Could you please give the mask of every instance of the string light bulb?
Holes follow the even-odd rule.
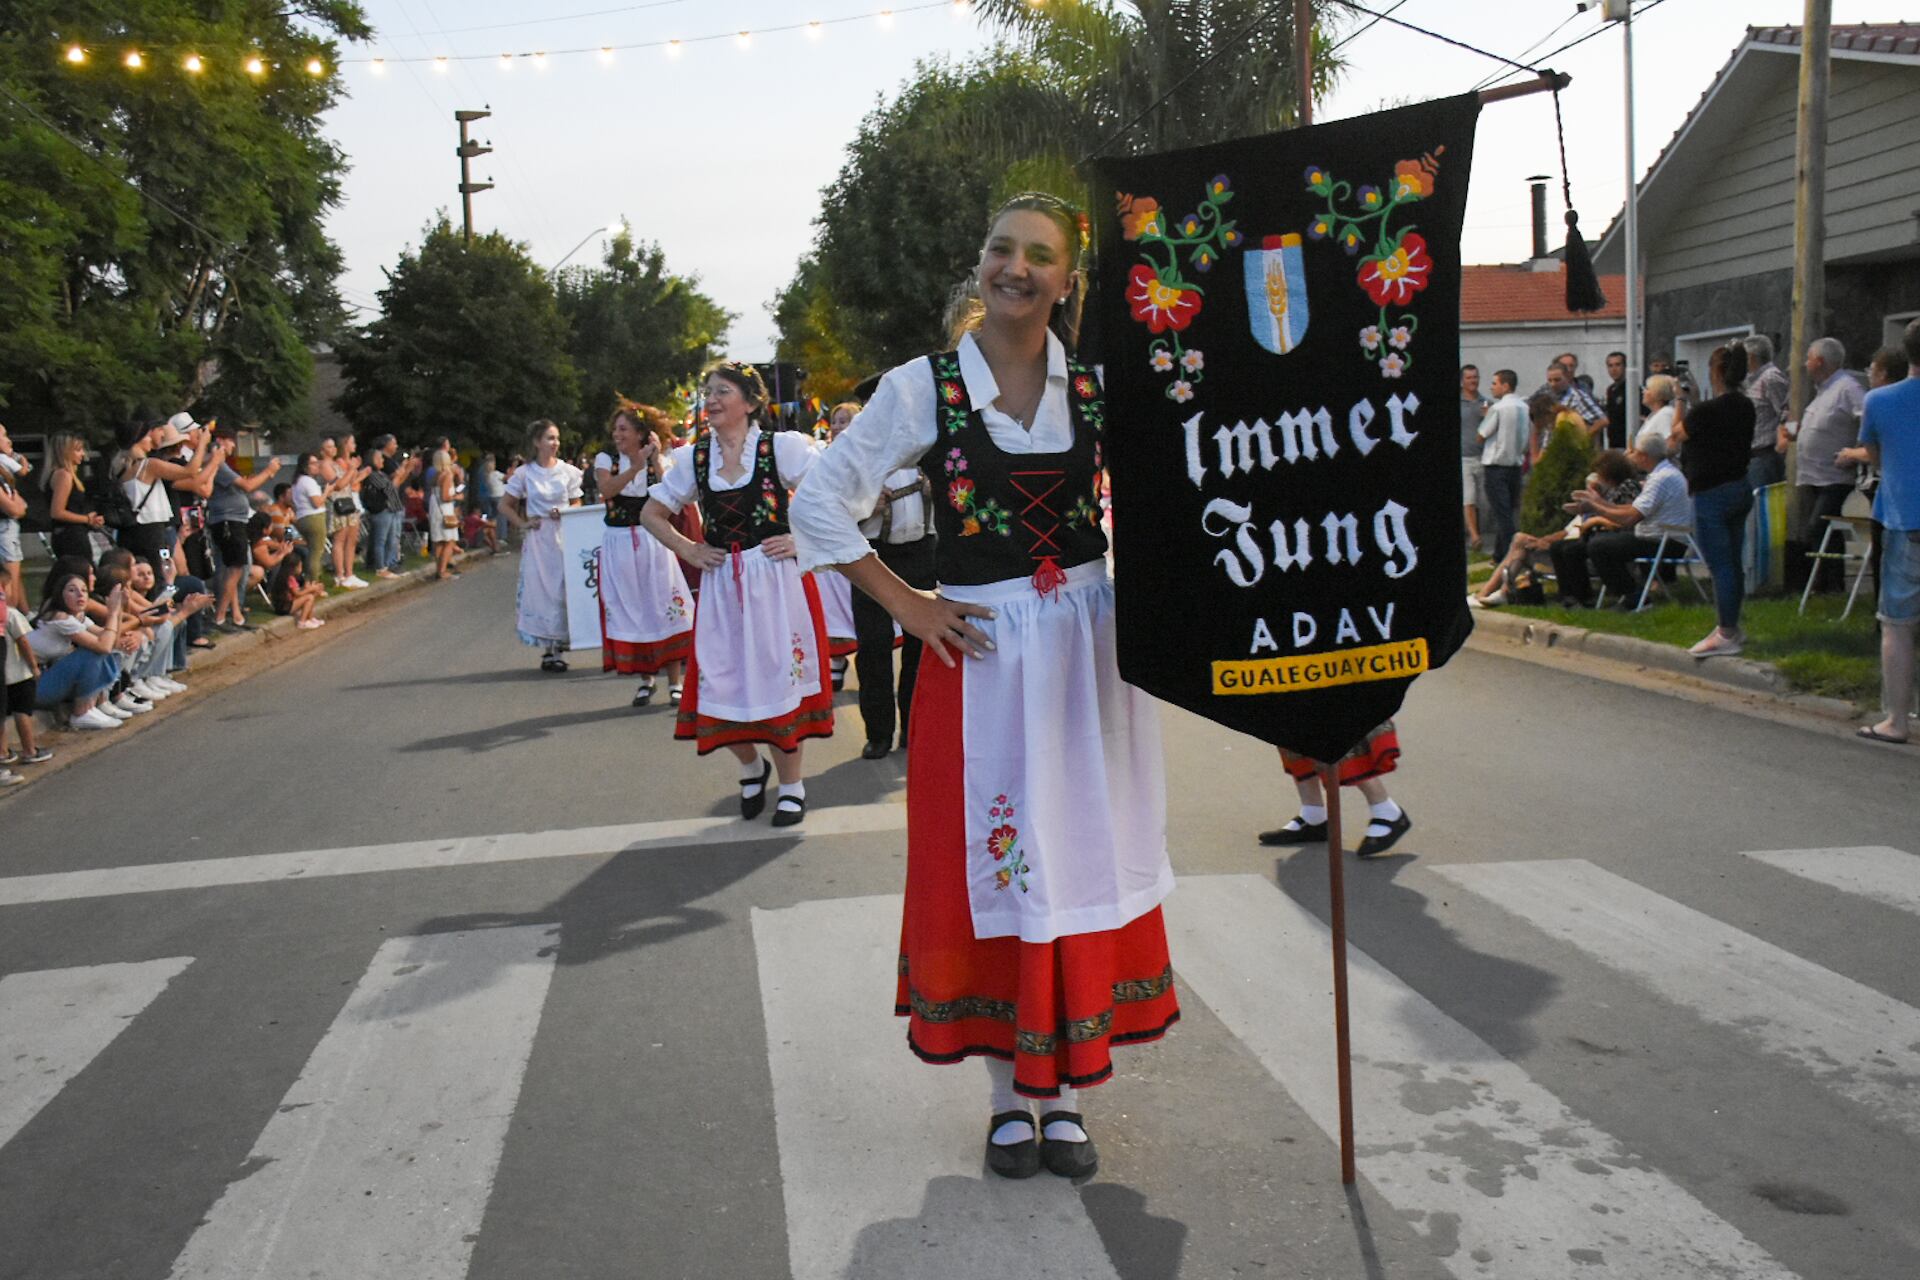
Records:
[[[676,58],[680,56],[682,52],[682,42],[678,39],[672,39],[667,42],[665,50],[667,56],[671,58]]]
[[[143,55],[137,50],[131,50],[124,57],[124,65],[131,70],[140,70],[144,65]]]
[[[325,66],[321,59],[314,57],[306,61],[305,68],[310,75],[317,77],[322,76],[325,72]]]
[[[610,46],[602,46],[599,51],[600,60],[604,64],[611,64],[614,60],[614,49]]]
[[[824,33],[823,24],[818,19],[809,21],[807,28],[807,33],[810,39],[817,40],[821,39]]]
[[[198,54],[190,54],[185,57],[182,64],[187,73],[198,74],[204,70],[204,62]]]
[[[65,51],[65,59],[70,64],[83,64],[87,58],[86,52],[82,46],[72,45]]]
[[[893,12],[890,10],[880,10],[877,15],[878,21],[882,29],[891,29],[893,22]]]
[[[263,76],[267,68],[264,61],[259,55],[253,55],[248,58],[244,64],[244,68],[247,74],[256,77]]]
[[[434,68],[437,74],[447,74],[449,70],[449,60],[446,55],[435,56],[434,63]]]
[[[378,75],[384,74],[385,70],[385,62],[384,58],[377,57],[372,59],[369,65],[373,74]]]
[[[739,47],[744,50],[750,47],[751,36],[751,32],[746,30],[742,30],[737,33],[737,42]]]
[[[547,64],[547,54],[543,51],[537,51],[533,53],[532,57],[535,68],[542,71],[546,70]]]
[[[510,72],[513,68],[513,55],[510,53],[501,53],[499,60],[499,65],[501,70],[505,72]]]

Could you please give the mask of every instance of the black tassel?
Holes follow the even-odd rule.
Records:
[[[1596,312],[1605,307],[1607,302],[1594,269],[1588,247],[1579,230],[1577,213],[1569,208],[1565,215],[1568,232],[1565,248],[1566,305],[1569,312]]]

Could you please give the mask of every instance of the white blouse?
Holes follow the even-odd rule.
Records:
[[[614,456],[606,452],[600,452],[594,458],[593,465],[596,472],[605,471],[615,478],[627,468],[628,460],[624,455]],[[641,498],[648,496],[649,484],[647,469],[643,466],[638,474],[623,487],[618,496]],[[597,488],[595,500],[599,500]]]
[[[676,513],[697,496],[698,486],[693,464],[694,445],[690,443],[677,447],[671,456],[671,463],[662,480],[651,488],[649,496]],[[792,490],[813,469],[820,454],[811,438],[799,432],[781,431],[773,435],[773,450],[777,479]],[[762,435],[761,428],[756,425],[749,428],[741,453],[742,475],[732,482],[721,478],[722,450],[716,440],[709,452],[709,486],[715,490],[732,490],[744,486],[753,474],[753,459]]]
[[[869,517],[891,474],[916,465],[937,440],[936,394],[930,359],[922,357],[885,373],[871,400],[823,454],[809,481],[794,495],[790,515],[802,570],[854,563],[872,552],[858,525]],[[994,446],[1009,454],[1065,453],[1073,445],[1066,352],[1056,335],[1047,333],[1047,381],[1030,431],[993,405],[1000,390],[972,334],[963,336],[956,351],[970,407],[979,411]]]
[[[582,497],[582,472],[576,467],[563,461],[557,461],[549,468],[530,461],[518,468],[505,487],[505,494],[517,498],[526,517],[545,517],[567,507]]]

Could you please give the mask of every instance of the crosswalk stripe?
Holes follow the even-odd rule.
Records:
[[[1911,914],[1920,915],[1920,857],[1886,846],[1748,852],[1742,855],[1795,875],[1880,902]]]
[[[193,960],[189,956],[18,973],[0,979],[0,1146],[4,1146],[76,1075],[97,1057]]]
[[[1607,1277],[1630,1280],[1706,1275],[1772,1280],[1792,1274],[1671,1180],[1572,1111],[1515,1065],[1362,952],[1353,951],[1349,965],[1354,1054],[1353,1079],[1360,1174],[1417,1225],[1455,1276]],[[1328,1136],[1337,1134],[1338,1112],[1330,1005],[1331,961],[1327,926],[1268,882],[1254,875],[1184,878],[1166,906],[1174,964],[1189,986],[1251,1050]]]
[[[911,1056],[900,1021],[892,1017],[902,899],[890,896],[808,902],[788,909],[752,911],[775,1106],[793,1280],[838,1280],[842,1276],[945,1277],[959,1274],[1060,1277],[1064,1280],[1113,1280],[1116,1274],[1084,1206],[1069,1183],[1043,1174],[1029,1181],[1009,1182],[985,1173],[982,1154],[988,1105],[985,1071],[976,1063],[932,1068]]]
[[[173,1265],[172,1280],[282,1280],[361,1280],[374,1276],[404,1276],[411,1280],[463,1280],[479,1229],[552,976],[557,927],[530,925],[463,933],[396,938],[385,942],[238,1171]]]
[[[764,824],[712,817],[541,832],[463,837],[344,848],[141,865],[0,878],[0,907],[140,893],[232,886],[301,879],[715,845],[774,839],[801,840],[899,830],[905,826],[905,806],[897,802],[847,806],[825,806],[809,812],[804,827],[775,832]]]
[[[1920,1076],[1920,1010],[1581,860],[1572,859],[1463,865],[1436,868],[1436,873],[1632,978],[1712,1024],[1733,1028],[1767,1054],[1785,1058],[1830,1088],[1912,1133],[1920,1134],[1920,1093],[1910,1083]]]

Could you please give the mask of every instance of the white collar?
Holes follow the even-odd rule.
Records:
[[[984,410],[997,400],[1000,391],[984,354],[980,351],[974,334],[970,332],[962,336],[956,352],[963,381],[973,410]],[[1067,378],[1067,362],[1064,346],[1050,328],[1046,333],[1047,378],[1050,391],[1054,383],[1064,387]]]

